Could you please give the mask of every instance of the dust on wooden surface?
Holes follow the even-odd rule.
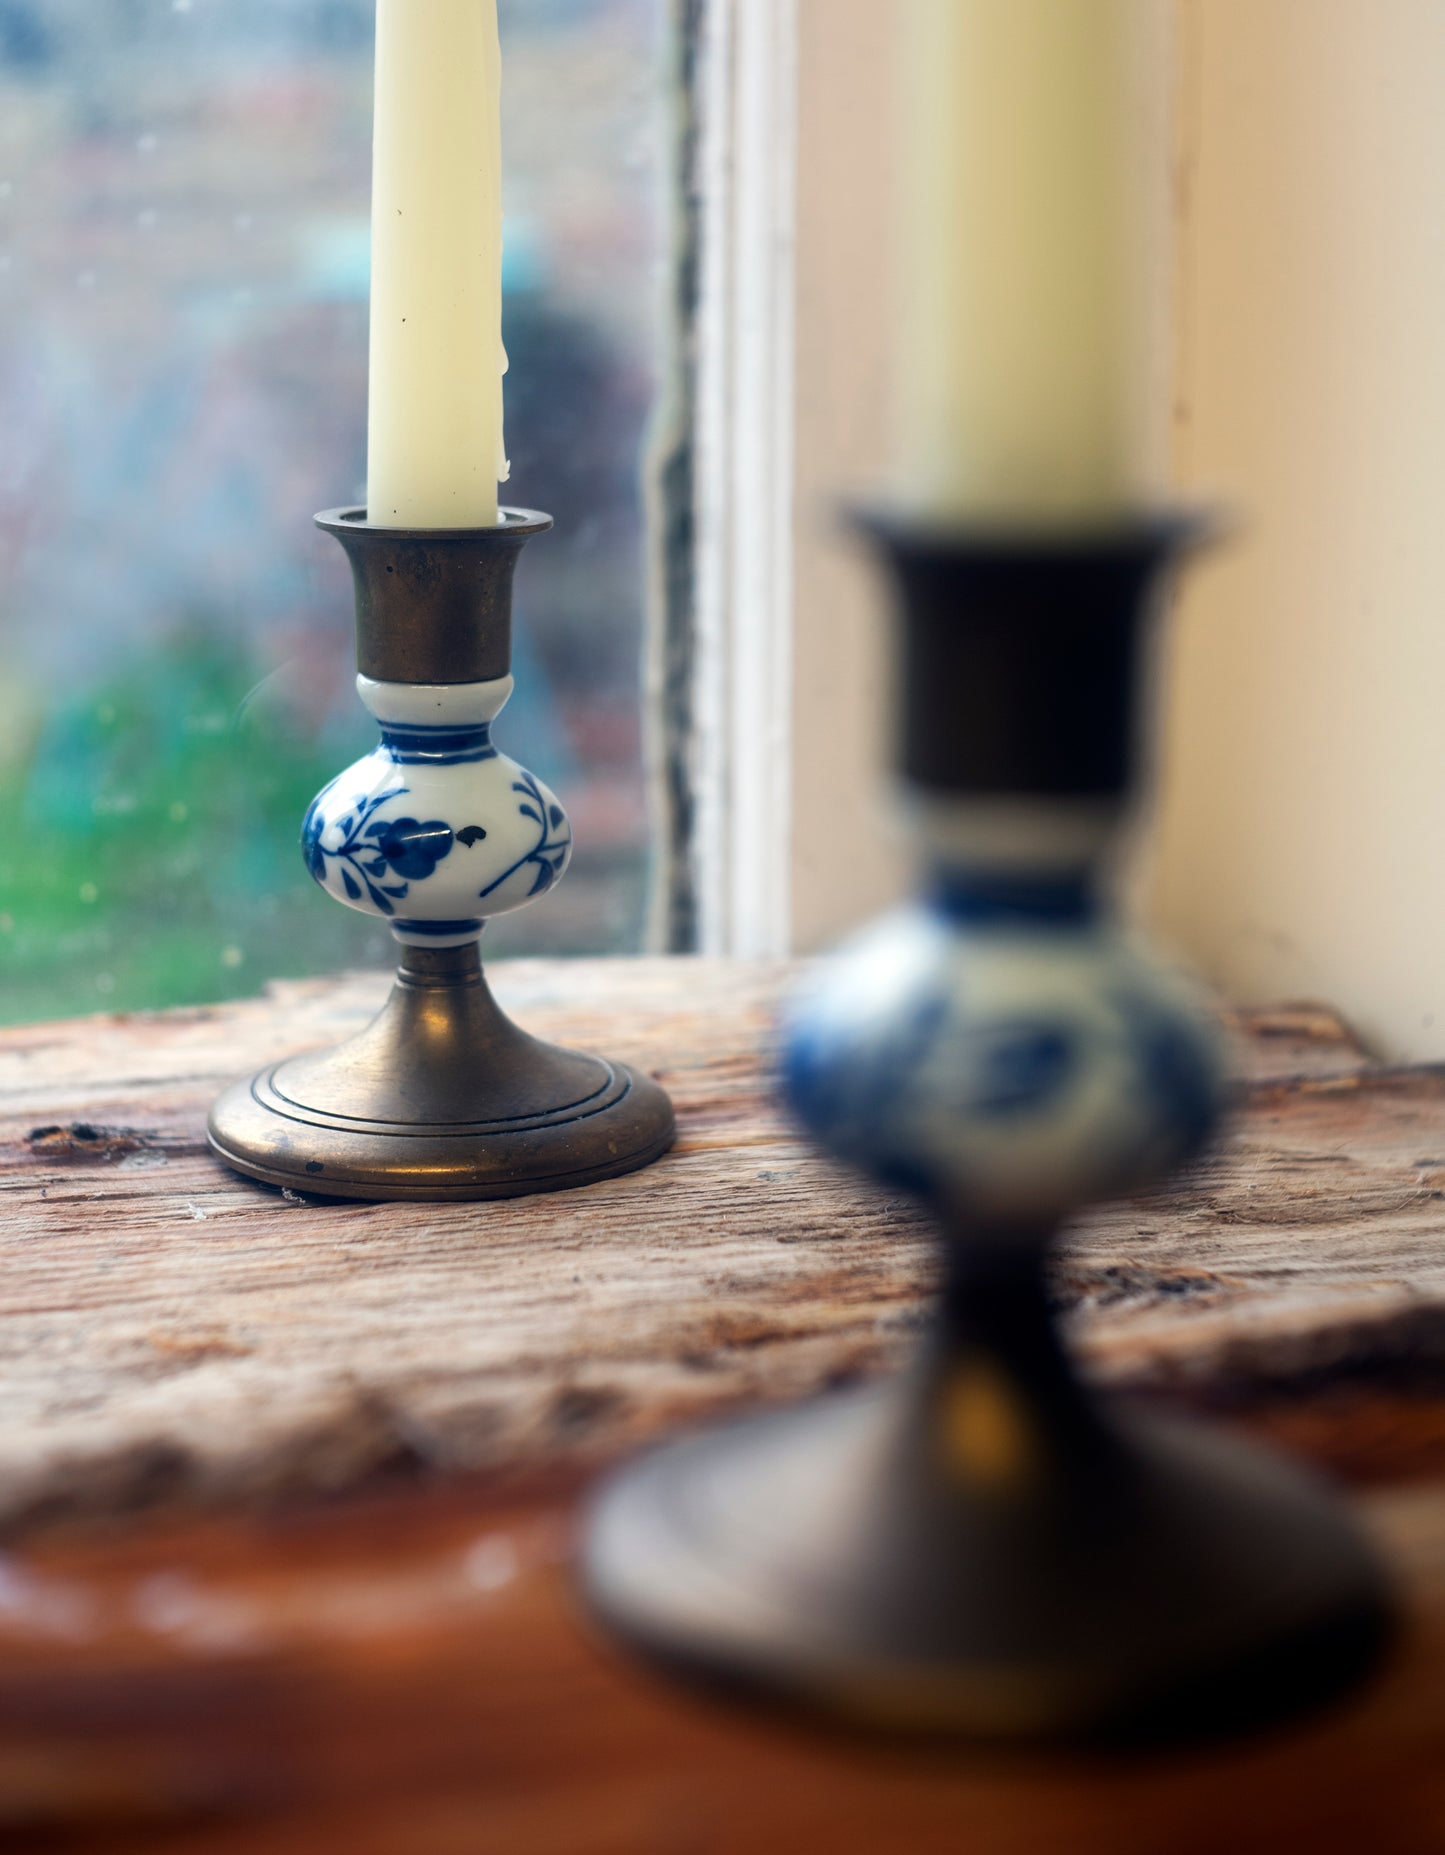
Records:
[[[346,1205],[280,1193],[229,1174],[204,1148],[204,1114],[222,1084],[276,1057],[359,1030],[386,994],[380,974],[277,985],[264,999],[206,1009],[27,1026],[0,1035],[0,1523],[182,1503],[231,1503],[348,1487],[390,1470],[460,1470],[594,1457],[727,1406],[790,1399],[882,1370],[902,1357],[925,1316],[932,1265],[926,1227],[915,1206],[852,1177],[810,1149],[770,1099],[765,1054],[784,969],[697,960],[503,964],[493,972],[498,997],[530,1030],[633,1062],[663,1080],[679,1110],[676,1151],[649,1171],[575,1192],[489,1205]],[[1389,1369],[1434,1370],[1445,1361],[1445,1074],[1375,1067],[1328,1012],[1301,1007],[1240,1016],[1235,1041],[1248,1093],[1226,1145],[1167,1194],[1092,1214],[1070,1238],[1057,1278],[1093,1370],[1109,1380],[1213,1396]]]

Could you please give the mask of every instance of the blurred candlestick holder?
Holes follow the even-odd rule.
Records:
[[[1308,1473],[1253,1445],[1186,1422],[1125,1408],[1084,1388],[1060,1339],[1044,1272],[1055,1232],[1083,1206],[1154,1186],[1201,1150],[1217,1124],[1224,1084],[1214,1032],[1183,987],[1118,930],[1105,895],[1104,864],[1135,790],[1142,651],[1164,572],[1201,535],[1198,522],[1165,519],[1082,536],[1007,537],[878,519],[867,522],[900,591],[902,650],[900,761],[922,873],[918,897],[815,970],[795,1000],[785,1033],[785,1088],[794,1111],[824,1147],[886,1184],[921,1196],[937,1215],[945,1282],[930,1338],[902,1378],[671,1443],[624,1471],[603,1490],[591,1521],[584,1575],[594,1611],[621,1636],[671,1669],[874,1728],[1002,1739],[1171,1736],[1228,1731],[1331,1695],[1367,1667],[1385,1635],[1387,1607],[1378,1566],[1347,1510]]]
[[[670,1103],[658,1085],[621,1064],[544,1044],[514,1025],[490,995],[478,946],[487,919],[544,897],[565,872],[573,841],[563,805],[540,780],[493,745],[491,730],[511,692],[512,577],[524,543],[552,527],[549,516],[505,509],[496,528],[452,531],[384,528],[357,511],[335,510],[316,518],[348,553],[355,581],[359,693],[381,729],[380,745],[317,795],[303,823],[303,845],[310,874],[335,900],[387,922],[403,950],[395,986],[386,1007],[362,1034],[335,1048],[292,1057],[223,1093],[209,1116],[209,1143],[226,1163],[269,1184],[356,1199],[462,1199],[503,1197],[583,1185],[645,1166],[667,1150],[675,1134]]]

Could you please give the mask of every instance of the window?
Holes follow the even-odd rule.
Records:
[[[312,511],[356,497],[364,478],[372,4],[365,0],[0,0],[0,1018],[207,1000],[256,990],[268,978],[390,960],[390,936],[312,889],[295,848],[300,818],[313,792],[375,739],[353,693],[348,573],[336,544],[310,529]],[[646,574],[641,463],[654,399],[662,263],[664,0],[505,0],[509,500],[551,509],[558,531],[530,550],[520,585],[516,696],[499,733],[568,800],[580,846],[572,872],[554,896],[489,934],[490,953],[636,949],[644,936],[649,854],[640,669]]]

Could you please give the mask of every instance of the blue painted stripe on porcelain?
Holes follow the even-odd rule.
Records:
[[[412,722],[388,721],[381,724],[386,732],[423,736],[479,735],[484,738],[489,736],[491,723],[478,721],[464,722]]]
[[[1092,871],[1042,875],[1026,872],[949,870],[935,873],[929,892],[930,903],[948,919],[970,925],[1024,924],[1069,925],[1087,922],[1099,913],[1099,903]]]
[[[464,726],[431,724],[408,724],[404,726],[389,726],[382,729],[382,744],[392,762],[400,764],[420,763],[439,766],[484,761],[498,757],[496,748],[491,744],[489,724],[472,724]]]
[[[450,921],[429,921],[397,918],[390,924],[395,931],[419,937],[451,937],[480,931],[483,925],[481,919],[473,919]]]

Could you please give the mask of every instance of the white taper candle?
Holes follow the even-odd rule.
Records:
[[[899,329],[902,386],[895,488],[903,504],[934,516],[972,521],[1058,525],[1095,523],[1138,503],[1143,429],[1138,400],[1144,374],[1139,238],[1142,194],[1136,98],[1135,0],[909,0],[904,223]]]
[[[445,528],[495,525],[498,480],[506,475],[502,434],[500,55],[496,0],[377,0],[368,485],[368,518],[383,525]]]

